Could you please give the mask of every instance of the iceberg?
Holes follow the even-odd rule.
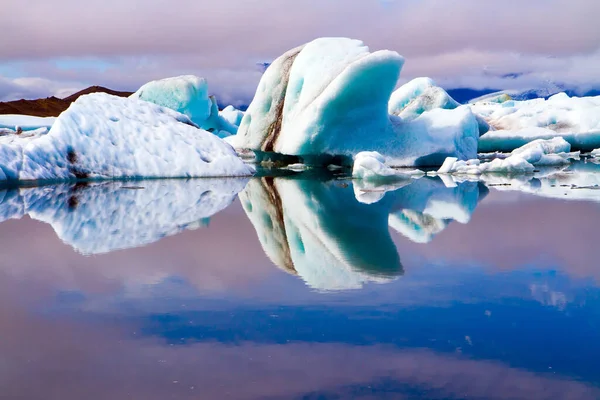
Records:
[[[353,178],[372,181],[383,181],[409,179],[413,176],[418,175],[425,175],[421,170],[412,170],[408,171],[395,169],[391,168],[385,164],[385,158],[380,154],[376,152],[360,152],[355,156],[352,174]]]
[[[484,119],[491,126],[490,131],[480,137],[479,142],[479,152],[492,152],[496,151],[509,152],[531,141],[538,139],[549,139],[560,136],[570,143],[573,150],[590,151],[600,146],[600,96],[594,97],[570,97],[564,93],[558,93],[547,100],[537,99],[522,101],[507,100],[501,103],[484,101],[469,105],[474,113]]]
[[[8,114],[0,115],[0,132],[4,131],[7,133],[11,133],[19,131],[31,131],[43,129],[48,130],[51,128],[56,119],[55,117],[40,117],[24,115]]]
[[[87,185],[71,185],[65,184],[49,187],[24,188],[0,191],[0,221],[27,216],[51,225],[60,239],[84,255],[99,254],[130,248],[144,246],[183,231],[204,226],[210,217],[227,207],[247,183],[247,178],[149,181],[91,183]]]
[[[300,276],[310,287],[320,290],[343,290],[359,288],[369,282],[386,282],[403,273],[397,251],[388,231],[388,214],[391,203],[386,199],[372,205],[362,204],[355,199],[351,185],[340,185],[333,181],[325,182],[283,178],[252,179],[239,195],[243,208],[254,227],[265,252],[274,264],[288,272]]]
[[[191,75],[185,75],[176,77],[167,78],[146,83],[130,96],[132,98],[147,101],[178,112],[187,116],[191,121],[200,127],[209,118],[211,111],[211,102],[208,93],[208,84],[206,79]]]
[[[523,173],[533,173],[537,166],[557,166],[569,164],[569,158],[578,157],[579,153],[570,153],[571,145],[561,137],[554,137],[556,138],[546,140],[542,139],[538,139],[528,143],[514,150],[504,158],[500,157],[488,162],[482,162],[478,159],[474,159],[465,161],[452,157],[448,157],[437,173],[442,174],[455,174],[478,175],[484,173],[504,173],[508,174]]]
[[[395,52],[384,50],[371,53],[363,42],[345,38],[321,38],[289,51],[274,61],[263,75],[254,98],[242,120],[236,136],[228,140],[235,148],[303,157],[308,160],[323,155],[351,157],[364,150],[376,151],[383,155],[391,166],[407,166],[440,165],[448,155],[466,159],[476,157],[479,125],[470,108],[442,109],[430,107],[419,115],[404,119],[388,113],[390,98],[397,81],[404,59]]]
[[[219,112],[219,115],[226,121],[230,124],[236,127],[240,125],[244,115],[243,111],[237,109],[231,105],[229,105]]]
[[[429,78],[424,77],[414,79],[402,86],[392,93],[388,105],[388,114],[396,115],[406,120],[413,120],[424,112],[439,108],[444,109],[454,109],[460,106],[445,90],[437,86],[433,80]]]
[[[147,101],[178,112],[187,116],[195,124],[201,128],[210,132],[214,132],[218,137],[225,137],[237,133],[237,126],[228,121],[220,115],[215,97],[208,94],[208,84],[206,79],[192,75],[184,75],[149,82],[140,87],[130,98]]]
[[[32,137],[13,136],[10,142],[0,142],[0,168],[3,180],[38,181],[66,181],[78,179],[92,179],[185,177],[248,176],[254,171],[238,157],[233,148],[215,136],[198,128],[184,115],[148,102],[97,93],[81,97],[59,116],[48,133]]]

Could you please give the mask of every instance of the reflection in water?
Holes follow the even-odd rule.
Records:
[[[210,217],[228,206],[246,183],[247,179],[198,179],[194,180],[158,180],[127,182],[108,182],[85,185],[65,185],[8,190],[0,191],[0,221],[27,216],[50,224],[60,239],[82,254],[96,254],[143,246],[187,229],[194,229],[207,224]]]
[[[339,399],[343,398],[504,399],[600,399],[598,327],[600,323],[600,294],[595,241],[600,212],[596,203],[563,201],[485,188],[481,183],[423,178],[401,187],[358,186],[353,182],[268,178],[251,181],[241,195],[245,211],[237,201],[225,208],[244,183],[199,181],[116,183],[80,187],[64,186],[0,192],[3,218],[29,216],[52,224],[26,218],[0,223],[0,398],[59,400],[120,398],[166,399]],[[343,292],[310,290],[303,281],[273,268],[264,252],[278,264],[320,288],[363,287]],[[80,251],[97,252],[130,246],[127,250],[87,257],[62,244],[50,227]],[[189,230],[218,210],[207,229]],[[391,281],[405,267],[406,275],[384,285],[362,285],[368,281]],[[176,237],[158,238],[181,231]]]
[[[415,241],[427,241],[451,221],[468,222],[477,204],[488,192],[483,185],[473,182],[466,182],[447,188],[440,178],[424,178],[405,184],[398,188],[385,187],[353,188],[348,182],[277,178],[263,178],[259,180],[252,180],[240,194],[243,207],[254,226],[264,250],[271,260],[279,267],[291,273],[300,275],[310,287],[323,290],[333,290],[359,288],[368,281],[384,282],[402,273],[402,268],[396,248],[390,236],[388,225]],[[366,192],[369,200],[364,201]]]
[[[600,202],[600,166],[595,159],[585,159],[584,161],[574,162],[566,166],[541,168],[532,175],[527,174],[511,176],[487,174],[480,177],[483,183],[498,190],[518,191],[543,197],[558,198],[565,200],[583,200]],[[461,182],[465,177],[451,177],[447,176],[446,179]]]

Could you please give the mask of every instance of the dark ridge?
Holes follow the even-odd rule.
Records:
[[[23,99],[15,101],[0,103],[0,114],[22,114],[42,117],[57,116],[68,107],[70,103],[66,102],[65,100],[54,97],[49,97],[44,99],[28,100]]]
[[[79,97],[86,94],[102,92],[121,97],[126,97],[132,94],[131,92],[116,91],[99,86],[92,86],[69,96],[63,99],[58,98],[54,96],[42,99],[28,100],[23,99],[9,102],[0,102],[0,114],[19,114],[36,116],[41,117],[55,117],[67,109],[71,103],[75,101]]]
[[[128,97],[133,94],[133,92],[117,91],[100,86],[92,86],[85,89],[75,93],[63,99],[65,101],[69,102],[69,104],[73,102],[78,98],[83,95],[94,93],[105,93],[116,96],[123,97]]]
[[[296,51],[289,55],[286,59],[282,61],[282,75],[281,79],[284,83],[281,87],[280,99],[275,105],[275,119],[267,129],[267,133],[262,145],[261,150],[265,152],[274,152],[274,147],[280,133],[283,116],[283,111],[285,104],[285,98],[291,70],[293,64],[296,58],[301,51],[303,47],[299,47]]]

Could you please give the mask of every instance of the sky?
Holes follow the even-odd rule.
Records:
[[[508,0],[500,1],[458,0],[450,2],[443,0],[230,0],[226,2],[199,0],[34,0],[2,0],[3,14],[11,17],[3,19],[3,34],[0,40],[0,101],[51,96],[63,97],[91,85],[101,85],[117,90],[135,90],[147,81],[184,74],[193,74],[207,78],[211,92],[219,98],[220,103],[249,104],[262,73],[257,63],[269,62],[289,49],[323,36],[342,36],[363,40],[372,50],[387,49],[396,51],[406,58],[399,84],[415,77],[430,76],[445,88],[500,89],[519,89],[564,87],[583,92],[600,88],[600,25],[596,23],[600,10],[600,2],[593,0]]]

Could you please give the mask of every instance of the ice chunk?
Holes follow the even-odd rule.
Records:
[[[19,218],[26,215],[51,225],[61,240],[82,254],[98,254],[123,249],[143,246],[157,241],[166,236],[174,235],[187,229],[193,229],[204,225],[208,218],[227,207],[248,182],[243,178],[218,179],[117,182],[93,183],[87,186],[62,185],[50,187],[41,187],[16,190],[0,191],[0,221],[9,218]]]
[[[252,169],[243,162],[229,145],[213,135],[195,127],[187,117],[171,110],[143,101],[98,93],[81,97],[59,116],[48,134],[35,137],[14,139],[11,143],[0,143],[0,165],[7,179],[60,181],[85,178],[102,179],[133,177],[182,177],[243,176],[252,174]]]
[[[506,152],[511,151],[531,141],[538,139],[550,139],[556,137],[563,137],[576,150],[589,151],[600,146],[600,96],[594,97],[570,97],[563,93],[558,93],[547,100],[541,99],[536,99],[524,101],[508,101],[500,103],[479,102],[471,106],[473,112],[486,120],[492,129],[479,139],[479,152],[485,152],[499,151]]]
[[[446,156],[456,156],[462,159],[475,158],[480,126],[468,107],[452,110],[432,109],[411,120],[388,115],[388,104],[404,59],[393,51],[378,51],[373,53],[360,41],[343,38],[321,38],[286,53],[269,66],[261,80],[255,96],[242,120],[238,134],[229,141],[236,148],[282,153],[287,155],[308,156],[325,154],[351,157],[367,149],[380,152],[392,166],[441,165]]]
[[[370,152],[367,151],[358,153],[355,157],[352,174],[353,177],[357,179],[370,180],[386,180],[409,179],[411,175],[414,175],[414,171],[406,171],[406,172],[391,168],[385,165],[385,158],[377,152]]]
[[[229,105],[219,112],[219,115],[226,121],[234,126],[239,127],[239,126],[244,115],[243,111],[237,109],[231,105]]]
[[[208,93],[208,85],[206,79],[191,75],[186,75],[182,76],[174,77],[148,82],[141,87],[130,97],[133,98],[143,100],[177,111],[189,117],[191,121],[200,126],[209,118],[211,109],[211,103]]]
[[[260,180],[251,180],[239,197],[247,215],[253,224],[264,250],[275,264],[289,272],[299,275],[309,286],[321,290],[336,290],[358,288],[368,282],[379,282],[388,281],[402,272],[399,258],[388,229],[388,215],[391,203],[385,200],[373,205],[360,204],[354,197],[352,187],[331,182],[277,178],[264,178]]]
[[[0,130],[9,130],[15,132],[20,128],[23,131],[29,131],[38,130],[42,128],[50,129],[56,119],[55,117],[40,117],[24,115],[19,115],[8,114],[4,115],[0,115]]]
[[[517,173],[531,173],[535,170],[535,166],[552,166],[569,164],[569,159],[577,155],[570,152],[570,144],[561,137],[557,137],[552,139],[546,140],[538,139],[524,145],[512,151],[510,155],[504,158],[496,158],[489,162],[481,163],[481,161],[476,159],[465,161],[451,157],[447,158],[442,166],[437,172],[441,174],[451,173],[455,174],[478,175],[486,172],[516,174]]]

